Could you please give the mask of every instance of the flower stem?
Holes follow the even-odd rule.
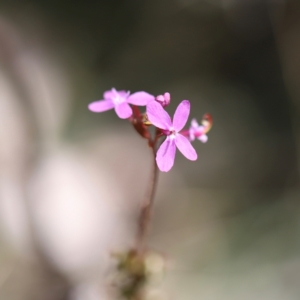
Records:
[[[145,249],[145,241],[147,237],[151,220],[151,216],[155,193],[157,185],[158,177],[159,171],[158,173],[158,168],[156,162],[156,144],[159,137],[158,132],[153,141],[149,143],[152,150],[153,158],[152,175],[149,184],[147,193],[144,201],[141,208],[139,217],[138,222],[138,229],[136,249],[138,253],[143,253]]]

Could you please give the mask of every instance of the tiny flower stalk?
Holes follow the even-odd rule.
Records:
[[[145,199],[142,204],[138,221],[138,226],[137,241],[136,248],[138,253],[143,253],[145,246],[145,242],[149,229],[150,222],[153,203],[157,184],[158,180],[158,167],[156,163],[156,146],[160,135],[160,131],[156,130],[155,136],[153,140],[149,140],[148,144],[151,147],[153,156],[152,161],[152,175],[150,179],[148,188]]]
[[[123,90],[118,91],[114,88],[105,92],[103,96],[103,100],[94,101],[87,107],[93,112],[104,112],[113,108],[120,119],[128,119],[137,133],[147,141],[152,153],[152,170],[148,188],[144,201],[142,202],[137,222],[137,232],[135,245],[126,252],[114,256],[118,262],[117,268],[120,276],[116,285],[123,299],[132,300],[144,300],[146,296],[147,285],[152,274],[149,270],[149,257],[155,257],[164,264],[164,259],[157,253],[149,250],[146,244],[148,234],[151,221],[151,217],[159,171],[166,172],[170,171],[174,164],[177,149],[188,159],[192,161],[197,160],[198,156],[194,148],[191,143],[197,139],[204,143],[208,140],[207,134],[212,126],[212,118],[210,114],[205,114],[199,126],[197,119],[192,119],[190,127],[185,130],[183,129],[188,120],[190,112],[190,102],[184,99],[178,106],[172,119],[164,109],[170,104],[171,98],[170,93],[165,93],[156,97],[144,91],[136,92],[132,94]],[[146,106],[146,112],[141,112],[139,106]],[[150,127],[154,126],[154,133],[151,134]],[[165,139],[161,143],[161,137]]]

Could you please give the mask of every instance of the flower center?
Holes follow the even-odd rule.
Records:
[[[176,138],[177,133],[174,129],[170,129],[169,134],[169,138],[172,140]]]
[[[118,95],[115,95],[112,99],[113,103],[116,105],[118,105],[124,102],[125,102],[126,98],[121,96],[117,94]]]

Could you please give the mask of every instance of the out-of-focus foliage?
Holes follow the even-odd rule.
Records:
[[[149,149],[126,122],[117,119],[114,113],[93,114],[87,110],[87,104],[102,97],[102,92],[113,87],[132,91],[145,90],[154,95],[170,92],[172,97],[171,112],[183,98],[191,101],[192,116],[199,119],[207,111],[214,116],[214,124],[207,144],[195,143],[199,158],[197,162],[188,162],[179,155],[171,173],[161,174],[153,227],[149,245],[166,254],[168,269],[162,288],[154,284],[153,297],[160,297],[163,289],[166,299],[280,299],[299,300],[300,246],[299,160],[300,130],[299,116],[300,102],[300,5],[297,1],[229,0],[75,1],[39,0],[24,1],[2,0],[0,6],[0,208],[2,228],[0,255],[0,298],[6,300],[113,299],[109,284],[112,266],[111,252],[128,248],[134,238],[136,215],[147,184],[151,165]]]

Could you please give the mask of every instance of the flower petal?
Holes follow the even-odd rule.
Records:
[[[199,125],[196,119],[194,119],[196,118],[192,119],[191,123],[191,127],[194,128],[198,128],[199,126]]]
[[[172,128],[172,122],[170,117],[168,114],[159,103],[155,101],[152,101],[147,104],[147,108],[146,109],[148,118],[152,124],[159,128],[168,130],[171,126]]]
[[[155,100],[155,97],[152,95],[143,91],[138,92],[134,93],[127,98],[127,102],[132,104],[135,105],[140,106],[144,106],[151,101]]]
[[[192,161],[197,160],[197,154],[195,150],[188,139],[182,135],[180,134],[178,134],[175,139],[176,146],[177,146],[180,151],[187,159],[192,160]]]
[[[205,134],[203,134],[199,136],[198,139],[199,140],[203,143],[206,143],[208,139],[208,136]]]
[[[132,113],[132,110],[128,103],[124,102],[120,104],[115,106],[115,110],[117,115],[122,119],[126,119],[130,117],[131,117]]]
[[[94,112],[101,112],[106,111],[113,108],[114,106],[113,102],[110,100],[101,100],[93,102],[88,105],[88,109]]]
[[[195,139],[194,131],[195,130],[191,129],[189,131],[189,137],[190,141],[194,141]]]
[[[178,106],[175,112],[173,120],[173,125],[174,129],[178,132],[178,131],[182,130],[186,123],[188,119],[190,111],[190,102],[187,100],[183,100]]]
[[[157,164],[160,171],[164,172],[168,172],[172,167],[173,166],[176,152],[176,146],[174,140],[167,137],[160,147],[157,152],[156,159]]]
[[[105,91],[103,95],[104,99],[113,99],[113,98],[118,96],[121,97],[127,98],[127,97],[129,94],[129,92],[127,92],[124,90],[118,91],[114,88],[110,89],[112,90]]]

